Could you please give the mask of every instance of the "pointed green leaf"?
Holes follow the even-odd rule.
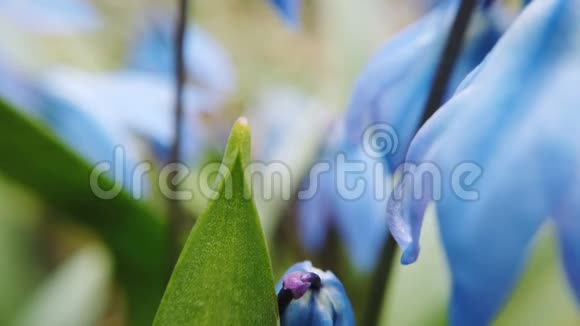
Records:
[[[265,241],[251,192],[247,168],[250,161],[250,133],[246,119],[240,118],[233,127],[215,187],[217,196],[210,201],[206,210],[198,220],[187,241],[176,266],[156,316],[155,325],[178,326],[183,325],[276,325],[278,321],[276,299],[272,271]]]
[[[77,222],[88,225],[100,235],[112,249],[120,277],[128,291],[130,322],[135,325],[147,325],[153,320],[155,308],[159,303],[162,294],[166,270],[165,228],[160,219],[140,203],[122,191],[119,196],[109,200],[98,199],[91,190],[89,180],[92,167],[79,156],[62,144],[49,130],[27,117],[0,98],[0,129],[2,133],[0,140],[0,172],[13,179],[29,187],[49,203],[62,210]],[[114,184],[104,176],[100,176],[102,184],[107,190]]]

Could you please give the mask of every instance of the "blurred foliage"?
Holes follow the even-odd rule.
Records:
[[[109,280],[112,269],[111,260],[106,251],[102,248],[95,246],[81,249],[54,272],[35,293],[33,298],[25,305],[24,311],[20,312],[14,325],[30,326],[53,325],[91,325],[96,323],[101,319],[109,298]]]
[[[36,242],[34,238],[35,230],[39,220],[37,217],[41,215],[41,205],[33,196],[20,186],[0,175],[0,294],[0,324],[6,324],[15,311],[19,309],[37,285],[42,274],[40,261],[36,255]]]
[[[91,166],[61,144],[45,129],[17,111],[8,104],[0,100],[0,130],[9,135],[0,141],[0,152],[12,154],[0,160],[0,169],[8,176],[28,186],[49,203],[67,213],[76,221],[86,224],[99,233],[112,249],[116,257],[120,277],[127,289],[131,304],[130,310],[135,322],[141,324],[151,320],[164,286],[164,279],[167,269],[165,230],[160,219],[142,204],[132,199],[125,193],[111,200],[105,201],[98,198],[91,191],[87,179],[91,172]],[[114,183],[101,175],[100,182],[104,189],[109,189]],[[144,288],[142,284],[148,284],[149,288]]]

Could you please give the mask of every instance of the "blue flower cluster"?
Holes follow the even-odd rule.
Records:
[[[463,82],[454,95],[418,133],[411,144],[406,159],[413,162],[433,161],[447,177],[459,161],[470,160],[482,167],[483,173],[475,186],[479,194],[478,200],[465,201],[446,188],[436,207],[442,237],[452,275],[451,323],[455,325],[485,325],[491,321],[506,301],[523,268],[531,244],[539,228],[550,217],[557,230],[565,269],[576,296],[580,299],[580,221],[578,201],[580,181],[577,170],[580,150],[575,125],[580,117],[577,110],[580,98],[574,88],[580,81],[580,2],[565,0],[536,0],[525,9],[482,63]],[[412,263],[418,256],[420,230],[425,210],[431,198],[426,191],[421,199],[411,195],[415,187],[409,177],[397,186],[398,200],[390,200],[388,212],[390,231],[404,250],[402,263]]]
[[[460,1],[443,1],[417,23],[403,31],[387,43],[370,62],[356,82],[349,106],[343,120],[338,123],[335,137],[327,144],[322,160],[332,162],[338,153],[342,153],[351,161],[364,162],[367,168],[363,173],[350,175],[347,183],[353,184],[358,179],[365,180],[367,184],[374,184],[372,166],[379,161],[384,168],[386,180],[381,182],[386,185],[392,185],[392,175],[403,161],[409,144],[419,125],[447,34],[441,32],[450,30]],[[357,268],[363,271],[370,271],[375,265],[386,237],[387,224],[384,215],[387,200],[380,201],[376,199],[376,193],[368,189],[357,200],[345,199],[336,192],[336,178],[331,172],[321,176],[319,193],[313,199],[301,202],[300,226],[305,245],[314,253],[322,248],[327,228],[334,225],[346,243],[349,256]],[[451,80],[450,90],[455,88],[483,59],[501,35],[501,29],[493,18],[486,10],[480,9],[476,15],[475,22],[468,32],[468,39]],[[362,140],[366,129],[378,123],[385,123],[394,127],[397,144],[388,154],[378,159],[371,157],[362,150]],[[454,93],[449,91],[447,97]]]

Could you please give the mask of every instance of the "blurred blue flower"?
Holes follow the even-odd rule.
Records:
[[[54,132],[61,140],[79,153],[84,159],[93,164],[106,160],[113,161],[114,150],[118,143],[114,141],[114,137],[88,113],[78,109],[66,98],[61,97],[44,88],[38,83],[32,82],[31,78],[12,66],[3,60],[0,64],[0,96],[38,120],[42,121],[49,125]],[[123,172],[115,175],[112,170],[109,175],[126,186],[128,190],[132,190],[131,175],[135,160],[135,154],[130,151],[126,156],[122,166],[116,168]]]
[[[92,31],[98,28],[102,25],[101,17],[94,9],[89,1],[83,0],[0,0],[0,18],[4,21],[8,21],[15,25],[26,29],[32,32],[44,34],[74,34],[80,32]]]
[[[301,0],[269,0],[276,10],[288,25],[293,28],[299,28],[301,19],[300,17],[301,5]]]
[[[321,142],[326,137],[319,131],[326,129],[330,125],[335,114],[330,108],[324,105],[316,98],[306,93],[302,90],[294,86],[284,85],[269,85],[256,94],[256,100],[246,114],[254,129],[252,149],[254,158],[265,162],[280,161],[290,165],[309,165]],[[305,173],[305,168],[292,166],[291,171],[300,175]],[[305,139],[300,146],[296,146],[296,140],[299,136]]]
[[[173,138],[173,127],[174,85],[169,80],[138,72],[121,72],[101,74],[90,73],[72,69],[55,69],[47,74],[40,80],[34,81],[0,64],[0,72],[4,72],[0,81],[0,95],[45,123],[57,134],[62,141],[74,149],[92,165],[104,161],[115,162],[114,152],[117,147],[123,150],[122,174],[111,170],[111,176],[131,191],[132,183],[132,174],[137,162],[148,157],[142,149],[147,148],[162,162],[167,161]],[[209,132],[202,122],[205,115],[218,108],[224,103],[222,97],[207,93],[189,86],[185,93],[185,100],[181,154],[181,160],[193,164],[198,161],[208,142],[206,138]]]
[[[16,73],[9,62],[0,66],[1,70],[12,71],[0,77],[0,95],[47,123],[63,141],[80,153],[90,163],[113,160],[114,148],[122,147],[126,158],[123,184],[129,188],[134,163],[146,158],[144,148],[151,150],[158,160],[167,162],[174,135],[173,126],[175,100],[173,70],[163,64],[164,60],[172,61],[172,45],[170,39],[170,21],[167,19],[167,35],[157,36],[158,29],[149,30],[155,35],[141,35],[152,42],[145,45],[154,47],[154,51],[147,48],[141,50],[149,55],[135,61],[131,69],[102,73],[92,73],[71,69],[52,69],[43,76],[33,78]],[[181,154],[180,159],[191,164],[197,163],[208,143],[209,130],[203,120],[222,107],[235,86],[233,69],[230,59],[218,43],[206,34],[196,30],[193,37],[189,37],[189,45],[185,54],[190,71],[200,87],[186,84]],[[162,66],[158,71],[151,67]]]
[[[245,113],[253,127],[252,138],[252,156],[255,161],[265,163],[255,165],[254,173],[258,173],[266,176],[260,185],[254,185],[254,196],[256,204],[262,218],[262,227],[267,237],[275,234],[276,227],[285,212],[288,205],[293,203],[288,199],[299,190],[300,182],[310,169],[310,164],[318,154],[319,147],[325,137],[321,130],[326,130],[332,122],[335,112],[311,95],[294,86],[281,85],[270,85],[262,89],[255,95],[256,99]],[[296,139],[300,139],[300,146],[296,146]]]
[[[19,68],[14,65],[0,52],[0,96],[22,109],[27,111],[27,113],[33,113],[32,108],[37,107],[39,103],[39,97],[36,93],[38,91],[30,81]]]
[[[209,90],[226,94],[230,94],[234,92],[237,86],[235,68],[228,53],[218,41],[198,26],[192,24],[188,26],[184,42],[185,63],[190,81]],[[152,73],[172,79],[175,72],[174,35],[174,26],[173,17],[169,15],[156,15],[138,34],[130,51],[127,64],[129,68]]]
[[[114,139],[115,144],[124,146],[125,151],[134,152],[138,149],[136,135],[153,145],[158,154],[168,153],[174,136],[173,126],[174,86],[171,81],[145,73],[135,72],[121,72],[101,74],[88,73],[72,69],[58,69],[47,74],[42,85],[45,91],[53,97],[72,105],[67,109],[54,107],[45,114],[53,117],[51,125],[56,128],[60,125],[59,120],[75,111],[81,112],[95,121],[109,138]],[[184,161],[193,162],[200,151],[202,135],[201,115],[219,107],[222,103],[221,97],[206,93],[201,90],[188,87],[185,93],[185,108],[183,123],[183,141],[181,157]],[[74,132],[63,138],[77,138]],[[138,157],[137,152],[131,155]]]
[[[306,249],[312,252],[318,252],[324,247],[329,229],[334,227],[344,244],[349,258],[356,268],[365,272],[371,271],[375,265],[380,254],[382,246],[388,235],[384,211],[389,193],[386,188],[391,185],[390,177],[383,169],[382,161],[369,156],[360,146],[351,146],[344,142],[342,125],[338,124],[320,159],[316,164],[328,164],[330,170],[323,173],[316,179],[309,182],[317,182],[317,190],[313,198],[304,199],[298,202],[298,219],[301,239]],[[352,171],[345,173],[338,170],[352,167]],[[363,187],[361,191],[356,191],[360,183]],[[380,186],[380,190],[375,189],[376,184]]]
[[[460,1],[442,1],[422,20],[399,34],[382,49],[369,64],[357,82],[344,121],[340,123],[334,140],[330,141],[320,160],[331,162],[331,172],[321,175],[318,192],[313,199],[300,201],[298,211],[300,234],[307,251],[316,252],[323,248],[329,226],[335,226],[341,238],[346,244],[347,253],[357,269],[368,272],[375,266],[387,237],[387,224],[384,218],[384,213],[391,186],[391,174],[401,162],[414,133],[418,127],[447,34],[442,32],[451,28]],[[451,83],[449,94],[472,69],[477,66],[499,38],[500,33],[485,11],[480,11],[470,29],[464,50],[456,67]],[[386,123],[395,129],[391,136],[397,145],[386,151],[387,155],[381,158],[371,157],[363,149],[363,136],[368,128],[375,126],[380,123]],[[342,176],[336,176],[336,158],[341,152],[348,161],[362,162],[365,171],[349,174],[346,179],[346,188],[353,188],[360,180],[366,187],[362,195],[352,199],[338,193],[337,182]],[[381,186],[379,190],[372,187],[377,184]]]
[[[350,301],[342,284],[338,278],[330,271],[323,271],[312,266],[311,262],[307,261],[293,265],[287,270],[284,277],[280,280],[276,286],[276,291],[279,293],[283,288],[292,292],[294,299],[280,316],[282,325],[330,325],[347,326],[354,325],[354,316]]]
[[[576,89],[580,83],[580,2],[565,0],[535,0],[528,6],[485,60],[461,85],[452,99],[437,112],[418,133],[410,146],[407,163],[433,162],[443,177],[441,197],[435,204],[442,238],[452,275],[452,295],[450,307],[450,320],[453,325],[487,325],[492,321],[507,299],[522,270],[538,228],[550,218],[556,228],[566,273],[576,297],[580,299],[580,176],[580,139],[577,134],[577,125],[580,120],[580,94]],[[414,263],[419,252],[419,238],[424,212],[433,197],[433,184],[415,190],[412,175],[398,185],[387,208],[390,230],[404,251],[402,263]],[[471,162],[479,167],[483,173],[477,180],[468,174],[460,175],[459,186],[449,182],[461,162]],[[477,190],[476,196],[464,196],[466,188],[472,193]]]

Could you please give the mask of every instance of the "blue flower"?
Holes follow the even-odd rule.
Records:
[[[339,279],[330,271],[323,271],[313,267],[309,261],[305,261],[294,265],[287,270],[283,278],[277,283],[276,290],[279,294],[282,289],[290,291],[294,299],[284,310],[280,317],[282,325],[330,325],[347,326],[354,325],[354,316],[350,302],[345,290]]]
[[[359,146],[351,146],[344,143],[341,125],[337,126],[333,139],[326,145],[326,149],[317,165],[326,164],[330,170],[322,173],[317,180],[309,180],[317,183],[317,190],[312,198],[303,198],[298,205],[299,233],[302,241],[306,249],[312,252],[317,252],[323,248],[329,228],[334,227],[343,241],[349,258],[356,268],[364,272],[370,272],[375,265],[379,257],[382,246],[387,236],[387,224],[384,218],[384,212],[388,195],[386,191],[381,195],[373,186],[379,184],[383,190],[391,184],[389,175],[384,172],[381,160],[371,157]],[[308,188],[314,186],[307,183]]]
[[[87,0],[2,0],[0,3],[0,16],[2,20],[9,21],[15,25],[36,33],[49,34],[72,34],[80,32],[92,31],[98,28],[102,25],[101,18]]]
[[[450,306],[450,320],[453,325],[484,325],[491,322],[507,299],[524,266],[532,241],[539,228],[550,217],[557,230],[565,270],[576,297],[580,299],[580,193],[580,139],[577,135],[577,124],[580,119],[580,93],[575,89],[580,83],[580,2],[566,0],[536,0],[529,5],[485,60],[461,85],[452,99],[439,110],[418,133],[410,147],[406,162],[416,163],[430,162],[436,165],[442,177],[441,198],[435,204],[443,241],[452,275],[452,296]],[[390,231],[404,251],[402,263],[412,263],[418,256],[420,230],[425,209],[433,197],[433,184],[416,189],[412,178],[403,178],[389,203],[388,212]],[[477,164],[482,174],[476,180],[467,174],[460,177],[457,185],[449,182],[463,161]],[[477,196],[464,197],[465,185],[471,194],[477,190]]]
[[[331,171],[320,176],[319,191],[313,198],[299,202],[298,214],[300,234],[307,250],[317,252],[324,246],[328,226],[335,226],[339,234],[346,244],[347,253],[357,269],[368,272],[375,266],[387,237],[387,225],[384,216],[391,183],[391,174],[402,161],[408,146],[419,124],[437,66],[447,35],[441,30],[450,29],[460,1],[445,1],[434,8],[432,12],[416,24],[400,33],[381,50],[370,63],[357,81],[344,121],[340,123],[334,140],[330,141],[320,160],[331,163]],[[454,88],[483,58],[493,46],[501,34],[485,11],[480,11],[470,32],[466,45],[454,73],[450,89]],[[365,130],[380,123],[386,123],[395,129],[391,136],[397,144],[383,157],[370,156],[364,150],[363,137]],[[341,152],[348,161],[355,161],[364,166],[364,171],[346,176],[346,188],[353,188],[356,182],[361,181],[367,186],[363,194],[353,199],[338,193],[337,181],[344,176],[336,176],[336,159]],[[383,189],[373,188],[379,182]]]
[[[380,123],[387,123],[395,127],[399,140],[399,148],[394,152],[384,158],[389,170],[394,171],[403,160],[409,144],[418,127],[431,87],[433,78],[447,37],[446,31],[450,29],[460,1],[456,0],[442,1],[425,17],[399,34],[379,51],[367,66],[356,83],[345,118],[347,139],[352,144],[360,143],[364,130],[373,124]],[[479,9],[468,33],[463,52],[456,65],[447,93],[451,96],[455,88],[472,69],[477,66],[493,46],[501,34],[488,12]]]
[[[294,28],[298,28],[300,25],[300,20],[301,0],[270,0],[271,3],[281,16],[288,25]]]

